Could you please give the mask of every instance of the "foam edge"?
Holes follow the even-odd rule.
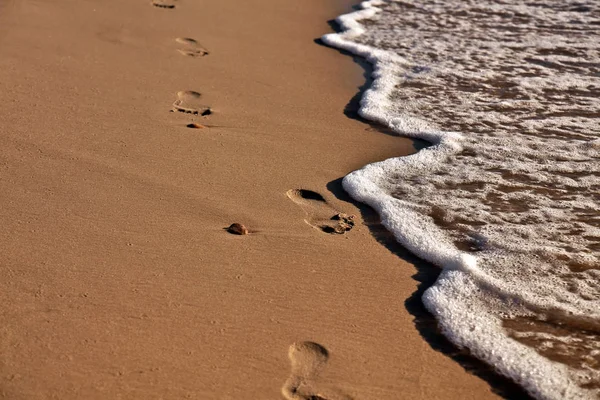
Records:
[[[359,115],[366,119],[383,125],[405,136],[429,141],[433,145],[410,156],[393,158],[368,165],[347,175],[342,182],[344,188],[354,199],[370,206],[380,215],[382,223],[404,247],[419,257],[442,267],[443,271],[434,285],[423,294],[424,305],[436,318],[444,335],[458,347],[467,348],[478,358],[493,366],[499,373],[510,378],[522,386],[529,394],[539,399],[567,399],[586,398],[588,393],[572,383],[566,366],[549,361],[530,348],[508,337],[501,325],[501,321],[487,313],[475,313],[471,308],[473,300],[470,290],[479,290],[478,281],[483,280],[498,287],[477,269],[476,257],[458,251],[449,241],[432,241],[431,237],[440,238],[446,237],[443,232],[405,204],[384,191],[378,184],[384,179],[387,171],[409,168],[429,168],[461,150],[461,134],[456,132],[446,132],[432,128],[426,122],[408,115],[394,115],[389,112],[390,96],[397,82],[395,76],[408,62],[398,55],[350,41],[364,33],[365,29],[358,21],[375,17],[381,10],[376,7],[385,4],[384,0],[362,1],[359,10],[336,18],[342,32],[327,34],[321,37],[325,44],[363,57],[373,65],[372,84],[364,93],[360,103]]]

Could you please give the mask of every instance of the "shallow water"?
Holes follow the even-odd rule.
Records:
[[[439,280],[424,296],[424,302],[440,322],[443,332],[457,345],[466,347],[539,398],[595,398],[600,396],[600,4],[592,1],[435,0],[427,1],[381,1],[364,3],[365,10],[339,19],[346,32],[324,37],[325,42],[367,57],[375,64],[375,83],[362,99],[361,115],[387,125],[399,133],[428,140],[435,144],[416,155],[372,164],[345,177],[344,186],[353,197],[376,208],[385,224],[410,251],[445,268]]]

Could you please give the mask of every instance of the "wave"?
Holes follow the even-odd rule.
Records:
[[[402,135],[428,141],[432,145],[412,155],[371,164],[344,177],[343,187],[353,198],[377,210],[385,227],[412,253],[444,269],[436,283],[425,292],[422,301],[438,321],[443,333],[457,346],[462,347],[524,387],[532,396],[542,399],[594,398],[600,394],[600,303],[598,251],[599,233],[600,142],[598,138],[598,45],[595,11],[581,3],[549,2],[543,7],[494,0],[483,6],[469,1],[433,1],[424,6],[414,1],[373,1],[362,2],[358,11],[337,18],[342,32],[322,36],[324,43],[366,58],[373,66],[373,82],[361,99],[359,114]],[[589,26],[587,42],[569,31]],[[576,51],[574,40],[583,54],[567,54]],[[591,61],[588,52],[596,52]]]

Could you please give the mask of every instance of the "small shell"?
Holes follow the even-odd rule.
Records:
[[[232,234],[243,235],[247,235],[249,232],[247,228],[242,224],[238,223],[232,223],[227,229],[228,232]]]

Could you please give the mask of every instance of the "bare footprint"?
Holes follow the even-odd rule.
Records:
[[[285,398],[289,400],[350,400],[347,396],[339,394],[329,393],[326,395],[317,389],[315,385],[323,368],[324,368],[329,358],[329,353],[324,347],[314,342],[306,341],[292,344],[289,349],[288,354],[291,364],[291,375],[285,383],[282,389],[282,393]]]
[[[207,106],[200,103],[201,94],[197,92],[193,91],[181,91],[177,93],[177,99],[173,104],[173,111],[177,111],[185,113],[190,113],[195,115],[199,115],[206,116],[211,114],[211,109]]]
[[[174,9],[176,6],[176,0],[152,0],[152,5],[156,7],[170,9]]]
[[[287,191],[287,196],[304,210],[307,217],[305,220],[306,223],[327,233],[343,234],[350,230],[354,227],[354,216],[341,213],[337,211],[327,203],[323,196],[316,192],[304,189],[292,189]]]
[[[180,38],[175,38],[176,42],[180,44],[182,48],[178,50],[181,54],[192,57],[199,57],[204,56],[209,54],[208,51],[201,46],[199,44],[195,39],[182,37]]]

